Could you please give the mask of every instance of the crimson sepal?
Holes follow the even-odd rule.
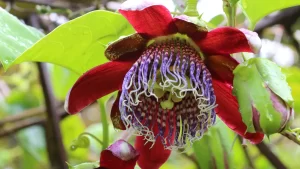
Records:
[[[232,86],[229,84],[224,83],[218,80],[213,80],[213,86],[217,100],[218,107],[216,107],[216,111],[219,118],[230,128],[238,134],[244,138],[248,139],[252,143],[256,144],[260,143],[263,139],[264,138],[264,134],[259,132],[255,133],[252,133],[246,132],[247,128],[245,124],[243,123],[241,115],[238,108],[238,104],[236,99],[232,94]]]
[[[116,90],[120,89],[125,75],[131,67],[134,62],[135,62],[136,58],[135,57],[126,58],[121,60],[112,61],[95,67],[85,73],[78,79],[69,92],[66,98],[65,105],[65,110],[71,114],[74,114],[80,111],[87,106],[96,100]]]
[[[177,32],[177,30],[172,17],[169,10],[164,6],[162,5],[154,5],[150,4],[148,5],[144,3],[140,3],[136,1],[127,1],[124,3],[119,11],[129,22],[134,28],[137,32],[138,33],[143,35],[147,38],[153,38],[167,35],[172,34]],[[128,3],[132,3],[130,7],[129,7]]]
[[[202,52],[208,55],[223,55],[242,52],[255,52],[253,48],[244,33],[238,29],[230,27],[220,27],[222,28],[217,28],[207,33],[206,37],[199,40],[195,40],[195,42],[200,48]]]

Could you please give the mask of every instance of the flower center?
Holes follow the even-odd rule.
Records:
[[[212,86],[211,76],[202,59],[199,54],[198,50],[187,39],[174,36],[163,40],[159,39],[148,46],[141,56],[127,73],[124,79],[122,89],[119,105],[122,119],[127,128],[132,127],[136,130],[138,135],[143,135],[148,141],[155,142],[156,139],[160,138],[166,148],[175,148],[184,147],[187,143],[196,141],[201,138],[203,134],[215,121],[216,115],[214,109],[216,106],[216,98]]]

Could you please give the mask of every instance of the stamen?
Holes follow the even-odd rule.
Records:
[[[160,40],[151,44],[147,48],[125,76],[122,87],[119,105],[122,120],[125,124],[126,128],[132,128],[136,130],[136,134],[144,136],[147,141],[154,142],[159,138],[167,149],[175,149],[183,147],[200,139],[207,130],[215,121],[216,116],[214,108],[216,107],[216,100],[212,86],[211,76],[208,70],[204,64],[197,49],[185,39],[175,37],[164,41]]]

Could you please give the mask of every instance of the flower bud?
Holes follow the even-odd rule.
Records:
[[[105,150],[101,152],[100,163],[100,168],[117,169],[121,169],[119,168],[126,169],[134,169],[134,167],[139,156],[139,155],[132,145],[123,140],[118,140],[110,146]]]
[[[280,116],[280,123],[279,128],[273,128],[272,131],[268,130],[268,129],[273,127],[272,123],[265,123],[261,124],[260,121],[260,113],[254,106],[252,107],[253,113],[253,123],[254,127],[257,132],[262,132],[267,134],[267,133],[271,134],[283,131],[284,129],[289,127],[290,123],[293,119],[294,115],[294,110],[285,102],[273,92],[268,88],[267,89],[270,94],[270,99],[274,108],[276,111]]]
[[[241,113],[243,121],[246,124],[248,132],[263,132],[264,134],[268,135],[280,132],[289,127],[289,123],[293,118],[293,99],[291,95],[291,91],[285,79],[285,76],[281,73],[281,69],[274,63],[266,59],[260,58],[252,58],[239,65],[234,71],[234,83],[233,81],[234,88],[233,93],[237,98],[239,105],[239,109]]]

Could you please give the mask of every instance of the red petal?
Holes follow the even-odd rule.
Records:
[[[205,64],[209,70],[213,78],[228,83],[232,85],[234,74],[233,76],[233,71],[239,63],[233,58],[229,55],[210,55],[212,56],[207,56],[204,61],[205,61]]]
[[[238,109],[238,104],[236,99],[232,94],[232,86],[228,84],[213,79],[213,86],[217,100],[218,107],[216,109],[217,114],[220,119],[230,128],[243,137],[250,140],[251,142],[255,144],[259,143],[263,140],[264,136],[264,134],[260,133],[250,133],[246,132],[246,125],[243,123],[241,115]]]
[[[124,161],[119,158],[115,156],[114,156],[112,152],[108,150],[104,150],[101,152],[100,165],[100,166],[109,169],[121,169],[119,168],[126,169],[134,169],[137,161],[138,157],[135,158],[128,161]]]
[[[120,88],[124,77],[135,61],[136,58],[130,58],[132,59],[113,61],[109,62],[98,66],[88,71],[79,78],[69,92],[66,98],[65,105],[65,110],[71,114],[74,114],[80,111],[87,106],[99,98],[116,90]]]
[[[206,37],[197,41],[196,42],[200,48],[203,53],[212,55],[223,54],[228,54],[242,52],[255,52],[252,50],[252,46],[250,46],[248,41],[244,33],[241,31],[235,28],[229,27],[225,27],[221,28],[218,28],[213,30],[208,33]]]
[[[139,156],[139,153],[133,148],[134,147],[124,140],[118,140],[111,145],[105,150],[101,152],[100,161],[100,168],[117,169],[121,169],[119,168],[126,169],[134,169],[136,162]]]
[[[124,3],[119,11],[131,24],[137,32],[144,35],[148,38],[152,38],[154,37],[167,35],[171,34],[176,33],[176,27],[173,22],[173,19],[171,15],[169,10],[165,7],[161,5],[153,5],[153,3],[142,3],[145,1],[140,0],[138,1],[134,0],[129,0]]]
[[[121,92],[120,90],[118,93],[118,95],[112,107],[110,117],[111,115],[111,118],[114,128],[118,129],[125,130],[126,128],[122,120],[121,119],[121,114],[119,108],[119,103]]]
[[[157,139],[157,140],[153,146],[154,147],[151,147],[153,143],[151,142],[145,143],[148,141],[144,140],[144,137],[142,136],[138,136],[136,137],[135,146],[136,150],[140,153],[140,156],[137,163],[143,169],[159,169],[161,165],[162,165],[166,162],[169,157],[171,153],[171,150],[164,149],[164,147],[160,139]]]

